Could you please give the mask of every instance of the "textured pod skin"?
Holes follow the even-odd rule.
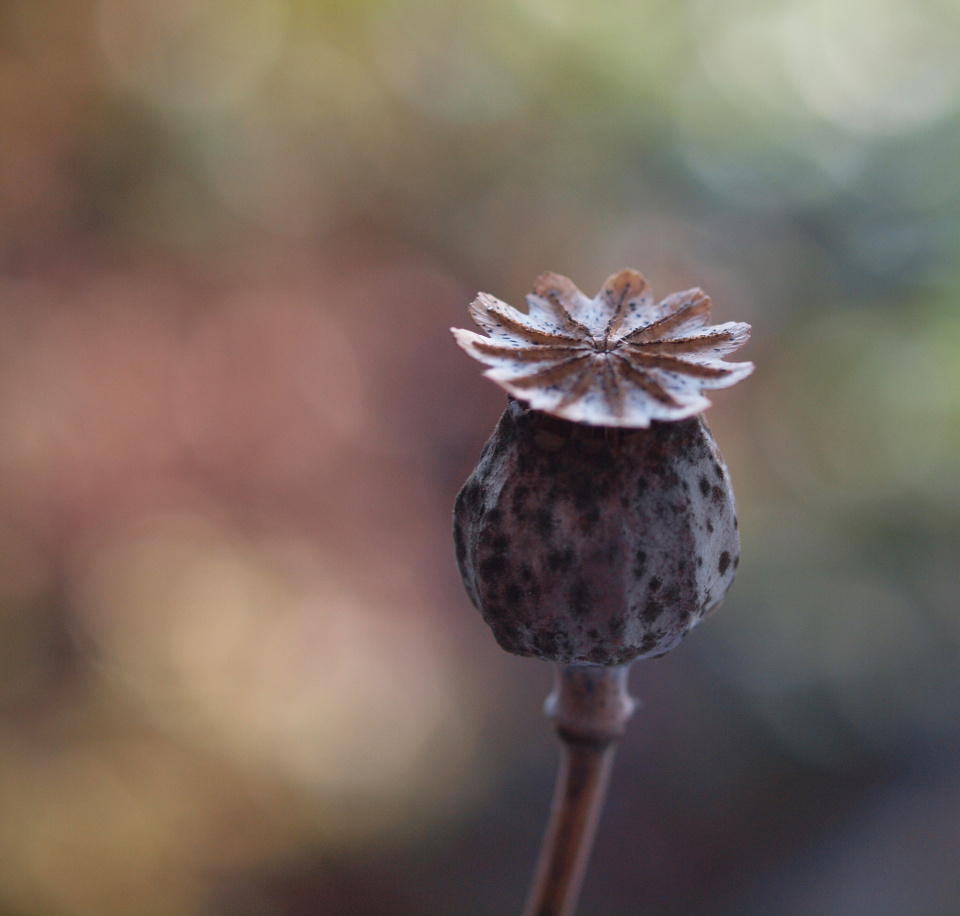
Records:
[[[731,585],[739,558],[739,540],[731,482],[718,448],[701,416],[639,430],[592,427],[553,418],[512,400],[482,452],[480,462],[456,499],[454,528],[457,557],[466,590],[506,651],[565,664],[619,665],[637,658],[661,655],[677,645],[686,633],[719,603]]]

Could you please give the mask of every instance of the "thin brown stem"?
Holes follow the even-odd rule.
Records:
[[[628,665],[609,668],[590,666],[561,665],[556,667],[554,692],[547,699],[545,711],[554,720],[561,743],[561,760],[550,817],[537,868],[523,916],[573,916],[607,789],[617,741],[622,736],[635,704],[627,691]]]

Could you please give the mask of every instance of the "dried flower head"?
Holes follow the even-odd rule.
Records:
[[[488,337],[463,329],[451,329],[460,347],[489,368],[484,374],[531,408],[569,420],[596,426],[648,428],[652,421],[677,421],[697,415],[711,405],[702,390],[731,386],[754,371],[752,362],[726,363],[722,358],[740,348],[749,338],[750,325],[737,321],[709,327],[710,299],[700,288],[673,294],[655,305],[649,284],[638,271],[624,270],[610,277],[593,300],[585,296],[568,278],[552,273],[541,274],[527,298],[528,315],[484,292],[470,306],[471,316]]]

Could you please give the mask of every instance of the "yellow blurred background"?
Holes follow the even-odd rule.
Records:
[[[505,402],[448,337],[479,288],[518,305],[541,270],[561,271],[590,293],[615,269],[639,267],[660,295],[699,284],[713,296],[715,318],[752,322],[755,376],[717,398],[709,418],[732,471],[740,509],[744,561],[725,607],[668,657],[635,666],[632,688],[644,704],[624,742],[580,911],[583,916],[939,916],[960,911],[960,101],[960,9],[955,0],[133,0],[1,0],[0,5],[0,912],[5,916],[488,916],[519,911],[546,817],[557,750],[540,708],[550,682],[548,665],[503,655],[461,590],[449,535],[452,502]]]

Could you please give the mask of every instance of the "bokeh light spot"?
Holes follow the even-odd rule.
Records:
[[[439,774],[466,761],[472,728],[458,699],[462,688],[442,641],[416,616],[399,609],[376,610],[338,584],[328,562],[305,543],[276,541],[255,545],[206,517],[169,515],[145,520],[92,555],[77,596],[84,624],[101,657],[104,671],[139,700],[148,716],[174,735],[230,755],[237,766],[287,779],[341,811],[317,827],[331,838],[352,837],[389,824],[414,797],[425,812],[457,789]]]

